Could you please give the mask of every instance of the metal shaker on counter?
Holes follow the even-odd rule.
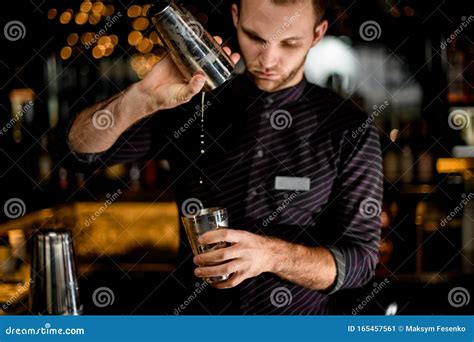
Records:
[[[148,15],[162,41],[168,49],[174,62],[185,77],[189,80],[195,73],[199,71],[205,74],[207,81],[204,87],[204,91],[209,91],[215,89],[231,78],[235,66],[228,56],[217,43],[213,38],[189,12],[171,0],[159,0],[148,10]]]
[[[50,228],[52,229],[42,229],[35,231],[33,238],[31,268],[30,305],[31,310],[34,314],[49,315],[78,315],[82,314],[82,307],[79,300],[77,280],[75,266],[71,231],[64,229]]]

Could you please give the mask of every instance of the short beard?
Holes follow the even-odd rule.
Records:
[[[271,90],[267,91],[268,92],[274,92],[280,90],[279,88],[292,81],[296,76],[301,69],[304,68],[304,63],[305,65],[306,57],[300,64],[299,66],[294,69],[289,73],[287,77],[286,77],[276,84]],[[257,77],[256,77],[251,73],[247,70],[247,73],[254,83],[256,83]]]

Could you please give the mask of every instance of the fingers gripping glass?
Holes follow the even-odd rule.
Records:
[[[224,208],[211,208],[207,209],[201,209],[196,215],[190,216],[190,215],[182,217],[182,221],[184,225],[188,239],[191,245],[194,255],[208,252],[227,247],[231,244],[224,242],[220,242],[212,244],[203,245],[198,243],[198,238],[207,232],[219,229],[219,228],[228,227],[228,221],[227,210]],[[216,276],[208,278],[203,279],[210,284],[227,280],[230,276],[230,274],[226,274],[224,275]]]

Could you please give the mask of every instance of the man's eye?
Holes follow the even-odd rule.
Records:
[[[299,43],[295,42],[284,42],[281,44],[285,47],[291,48],[298,47],[299,45]]]
[[[251,39],[256,42],[261,43],[266,43],[266,41],[257,37],[253,36],[250,36]]]

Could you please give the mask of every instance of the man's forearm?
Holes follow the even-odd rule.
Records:
[[[206,79],[202,73],[197,73],[189,81],[185,81],[183,75],[168,55],[156,65],[147,75],[144,79],[134,84],[122,93],[115,96],[109,100],[98,104],[81,112],[75,120],[69,132],[68,140],[74,152],[81,153],[99,153],[108,150],[126,130],[139,121],[157,112],[177,107],[188,102],[203,89]],[[239,55],[231,57],[238,61]]]
[[[78,153],[99,153],[108,150],[124,132],[136,122],[148,115],[153,114],[151,108],[148,104],[146,97],[141,91],[138,82],[123,92],[118,94],[107,100],[99,103],[82,111],[75,120],[69,132],[68,140],[73,150]]]
[[[288,281],[304,287],[316,290],[327,290],[333,285],[336,279],[337,271],[336,263],[332,254],[327,248],[321,247],[311,247],[290,243],[279,239],[271,238],[270,241],[271,258],[270,263],[271,272]]]

